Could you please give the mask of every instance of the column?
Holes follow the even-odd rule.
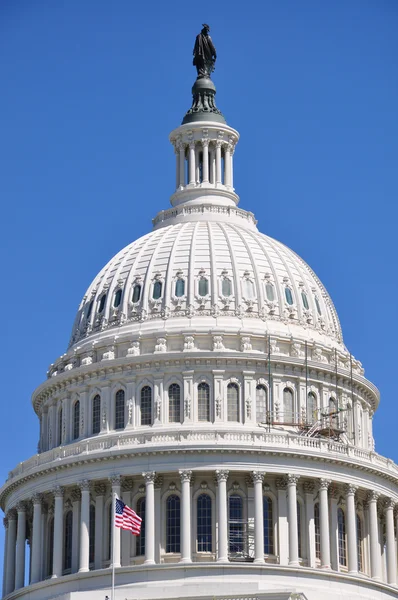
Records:
[[[129,566],[130,562],[130,557],[131,543],[134,538],[130,532],[125,532],[121,531],[121,566]],[[122,482],[122,500],[127,506],[131,507],[131,492],[133,485],[132,479],[124,478]]]
[[[355,575],[358,571],[358,561],[357,538],[356,516],[355,501],[355,495],[357,488],[356,486],[349,484],[346,487],[346,514],[347,536],[347,556],[348,572]]]
[[[231,147],[228,143],[225,147],[225,157],[224,161],[225,165],[225,173],[224,182],[226,186],[231,187],[232,183],[231,182]]]
[[[32,496],[33,508],[33,526],[32,538],[31,574],[31,583],[37,583],[41,578],[41,557],[42,539],[41,535],[42,525],[42,497],[39,493]]]
[[[81,510],[81,492],[80,488],[73,489],[71,494],[72,502],[72,548],[71,571],[73,573],[77,573],[79,569],[79,564],[80,532]]]
[[[15,588],[16,590],[24,587],[25,571],[25,557],[26,535],[26,508],[25,503],[21,502],[16,505],[17,513],[17,529],[16,552],[15,584]]]
[[[222,143],[219,139],[216,143],[216,183],[221,185],[222,181],[222,168],[221,153],[221,149]]]
[[[217,562],[229,562],[228,553],[228,517],[227,494],[226,483],[228,478],[229,472],[228,470],[216,470],[216,476],[218,484],[218,553]]]
[[[2,597],[4,597],[7,593],[6,585],[7,573],[7,561],[8,539],[8,517],[6,516],[3,520],[4,527],[5,531],[4,550],[3,561],[3,576],[2,593]]]
[[[324,479],[320,479],[319,496],[320,529],[320,544],[321,568],[330,569],[330,554],[329,519],[328,492],[328,488],[331,482],[330,480]]]
[[[163,477],[160,475],[156,475],[154,483],[154,491],[155,513],[155,523],[161,523],[161,490],[163,483]],[[160,565],[161,545],[161,540],[162,536],[160,527],[156,527],[155,532],[155,563]]]
[[[115,510],[116,498],[120,499],[121,478],[119,475],[115,475],[110,478],[112,489],[112,517],[111,515],[112,522],[111,526],[112,536],[113,552],[114,564],[115,568],[121,567],[121,550],[120,537],[121,529],[114,526],[114,520]]]
[[[63,418],[62,427],[62,445],[69,443],[71,439],[71,412],[70,399],[65,397],[62,401],[62,420]]]
[[[306,481],[304,485],[305,499],[306,521],[307,530],[308,534],[307,539],[307,557],[308,567],[315,568],[316,564],[315,537],[314,505],[314,492],[315,486],[313,481]]]
[[[15,509],[11,509],[7,514],[8,522],[7,557],[6,589],[6,594],[11,593],[15,588],[15,560],[16,556],[15,552],[16,548],[17,524],[17,514]]]
[[[199,145],[196,145],[195,148],[195,183],[200,183],[200,158]]]
[[[96,496],[95,501],[95,539],[94,562],[94,567],[96,570],[103,568],[103,532],[104,510],[104,498],[106,491],[106,485],[102,483],[97,483],[94,488]]]
[[[155,472],[146,472],[142,474],[145,480],[146,488],[146,501],[145,510],[146,508],[145,517],[146,522],[145,531],[145,560],[144,564],[155,564],[154,555],[155,546],[154,542],[155,534],[155,517],[154,494],[154,490]]]
[[[195,183],[195,142],[191,141],[189,145],[189,184],[194,185]]]
[[[253,470],[252,475],[254,486],[254,525],[255,529],[254,533],[255,551],[254,563],[260,564],[264,563],[264,524],[263,501],[263,481],[265,473]]]
[[[387,560],[387,582],[391,585],[396,585],[397,583],[396,551],[394,535],[394,510],[395,504],[393,500],[390,498],[385,501],[386,523],[386,538]]]
[[[175,143],[174,148],[176,159],[176,190],[177,190],[180,184],[180,167],[179,148],[179,142]]]
[[[194,382],[193,378],[194,372],[192,369],[187,371],[182,371],[183,381],[183,391],[181,401],[182,404],[181,409],[182,419],[184,423],[190,422],[196,417],[193,415],[197,414],[196,409],[194,405]]]
[[[288,540],[288,515],[287,511],[286,482],[285,478],[276,479],[276,485],[278,492],[278,530],[279,552],[279,565],[288,565],[289,560],[288,555],[288,549],[289,545]]]
[[[381,580],[381,562],[379,540],[378,523],[377,506],[377,502],[379,495],[376,491],[371,491],[368,498],[369,506],[369,522],[370,544],[370,555],[371,575],[372,579]]]
[[[126,421],[127,427],[135,427],[136,423],[135,422],[135,417],[136,409],[135,411],[136,401],[136,383],[135,379],[127,382],[127,392],[126,413],[127,411],[126,417]]]
[[[210,183],[214,185],[216,182],[216,174],[215,153],[215,148],[214,144],[212,144],[209,149],[209,153],[210,159],[209,164],[210,162],[210,171],[209,175]]]
[[[42,425],[41,446],[41,452],[45,452],[48,448],[48,410],[46,406],[43,410],[42,417]]]
[[[182,528],[181,551],[181,563],[192,563],[191,554],[191,495],[190,484],[192,475],[192,471],[188,470],[180,470],[179,473],[181,479],[182,489],[182,505],[181,524]]]
[[[88,426],[90,418],[89,417],[90,412],[89,409],[89,396],[88,389],[86,388],[80,392],[80,398],[79,396],[80,404],[80,416],[83,421],[81,430],[81,434],[85,439],[89,434]]]
[[[63,503],[64,489],[60,486],[56,486],[53,491],[54,495],[54,529],[53,552],[53,571],[52,578],[56,578],[62,575],[63,533]]]
[[[109,430],[109,421],[110,399],[110,385],[106,385],[101,388],[101,433],[107,433]]]
[[[81,497],[81,507],[80,530],[80,543],[79,566],[79,572],[89,572],[89,529],[90,507],[90,483],[88,480],[84,480],[80,483]]]
[[[205,138],[203,140],[202,138],[203,156],[203,162],[202,175],[203,183],[208,183],[209,181],[209,140]]]
[[[287,491],[288,513],[288,523],[289,545],[289,566],[299,566],[298,543],[298,533],[297,510],[297,484],[299,476],[288,474],[287,477]]]
[[[185,145],[181,142],[180,142],[178,148],[179,146],[179,184],[180,188],[183,188],[185,184]]]

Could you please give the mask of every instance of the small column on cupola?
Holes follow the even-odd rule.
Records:
[[[209,202],[223,205],[236,206],[240,200],[234,190],[233,177],[233,155],[240,133],[227,125],[223,115],[216,105],[215,99],[216,89],[211,77],[215,67],[216,51],[209,33],[210,27],[205,23],[201,32],[197,35],[193,53],[193,63],[197,70],[197,78],[192,88],[192,106],[187,112],[180,127],[170,133],[170,140],[174,146],[176,157],[176,190],[171,199],[172,206]]]

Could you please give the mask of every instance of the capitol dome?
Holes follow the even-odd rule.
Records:
[[[176,180],[170,208],[162,211],[153,219],[153,231],[124,248],[103,268],[86,291],[77,313],[68,350],[51,364],[45,381],[33,392],[32,402],[41,426],[37,453],[11,470],[0,492],[0,505],[6,515],[3,597],[9,600],[95,600],[99,598],[155,600],[320,600],[384,600],[397,598],[396,512],[398,500],[398,466],[375,451],[372,420],[379,403],[379,391],[364,375],[362,365],[345,347],[337,313],[325,288],[310,267],[287,246],[259,232],[253,213],[238,208],[239,198],[234,188],[233,161],[239,133],[228,125],[215,103],[215,85],[202,71],[206,66],[199,62],[191,109],[170,136],[176,157]],[[115,499],[120,499],[143,519],[138,537],[114,527]]]

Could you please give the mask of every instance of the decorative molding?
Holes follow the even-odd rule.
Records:
[[[154,471],[150,471],[148,472],[143,472],[142,475],[144,479],[146,484],[153,483],[155,482],[156,473]]]
[[[180,478],[182,483],[186,482],[190,482],[192,477],[192,471],[190,470],[179,470],[179,472]]]
[[[218,483],[222,482],[226,482],[228,478],[229,474],[229,470],[216,470],[215,475]]]

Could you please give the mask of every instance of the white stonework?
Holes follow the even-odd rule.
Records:
[[[171,200],[172,208],[156,215],[153,231],[120,251],[93,280],[80,305],[67,352],[50,366],[47,379],[33,394],[32,404],[40,422],[39,453],[14,468],[0,491],[0,504],[6,516],[3,598],[27,600],[99,600],[111,595],[110,515],[112,491],[143,516],[144,530],[140,539],[116,529],[116,600],[200,599],[205,600],[380,600],[398,598],[396,536],[398,492],[398,466],[375,452],[371,420],[380,400],[378,391],[344,345],[338,317],[330,296],[308,265],[290,249],[258,231],[253,213],[236,208],[239,200],[233,186],[233,155],[240,134],[225,124],[204,121],[186,124],[173,131],[170,137],[176,151],[176,188]],[[26,539],[31,549],[30,570],[27,566]]]

